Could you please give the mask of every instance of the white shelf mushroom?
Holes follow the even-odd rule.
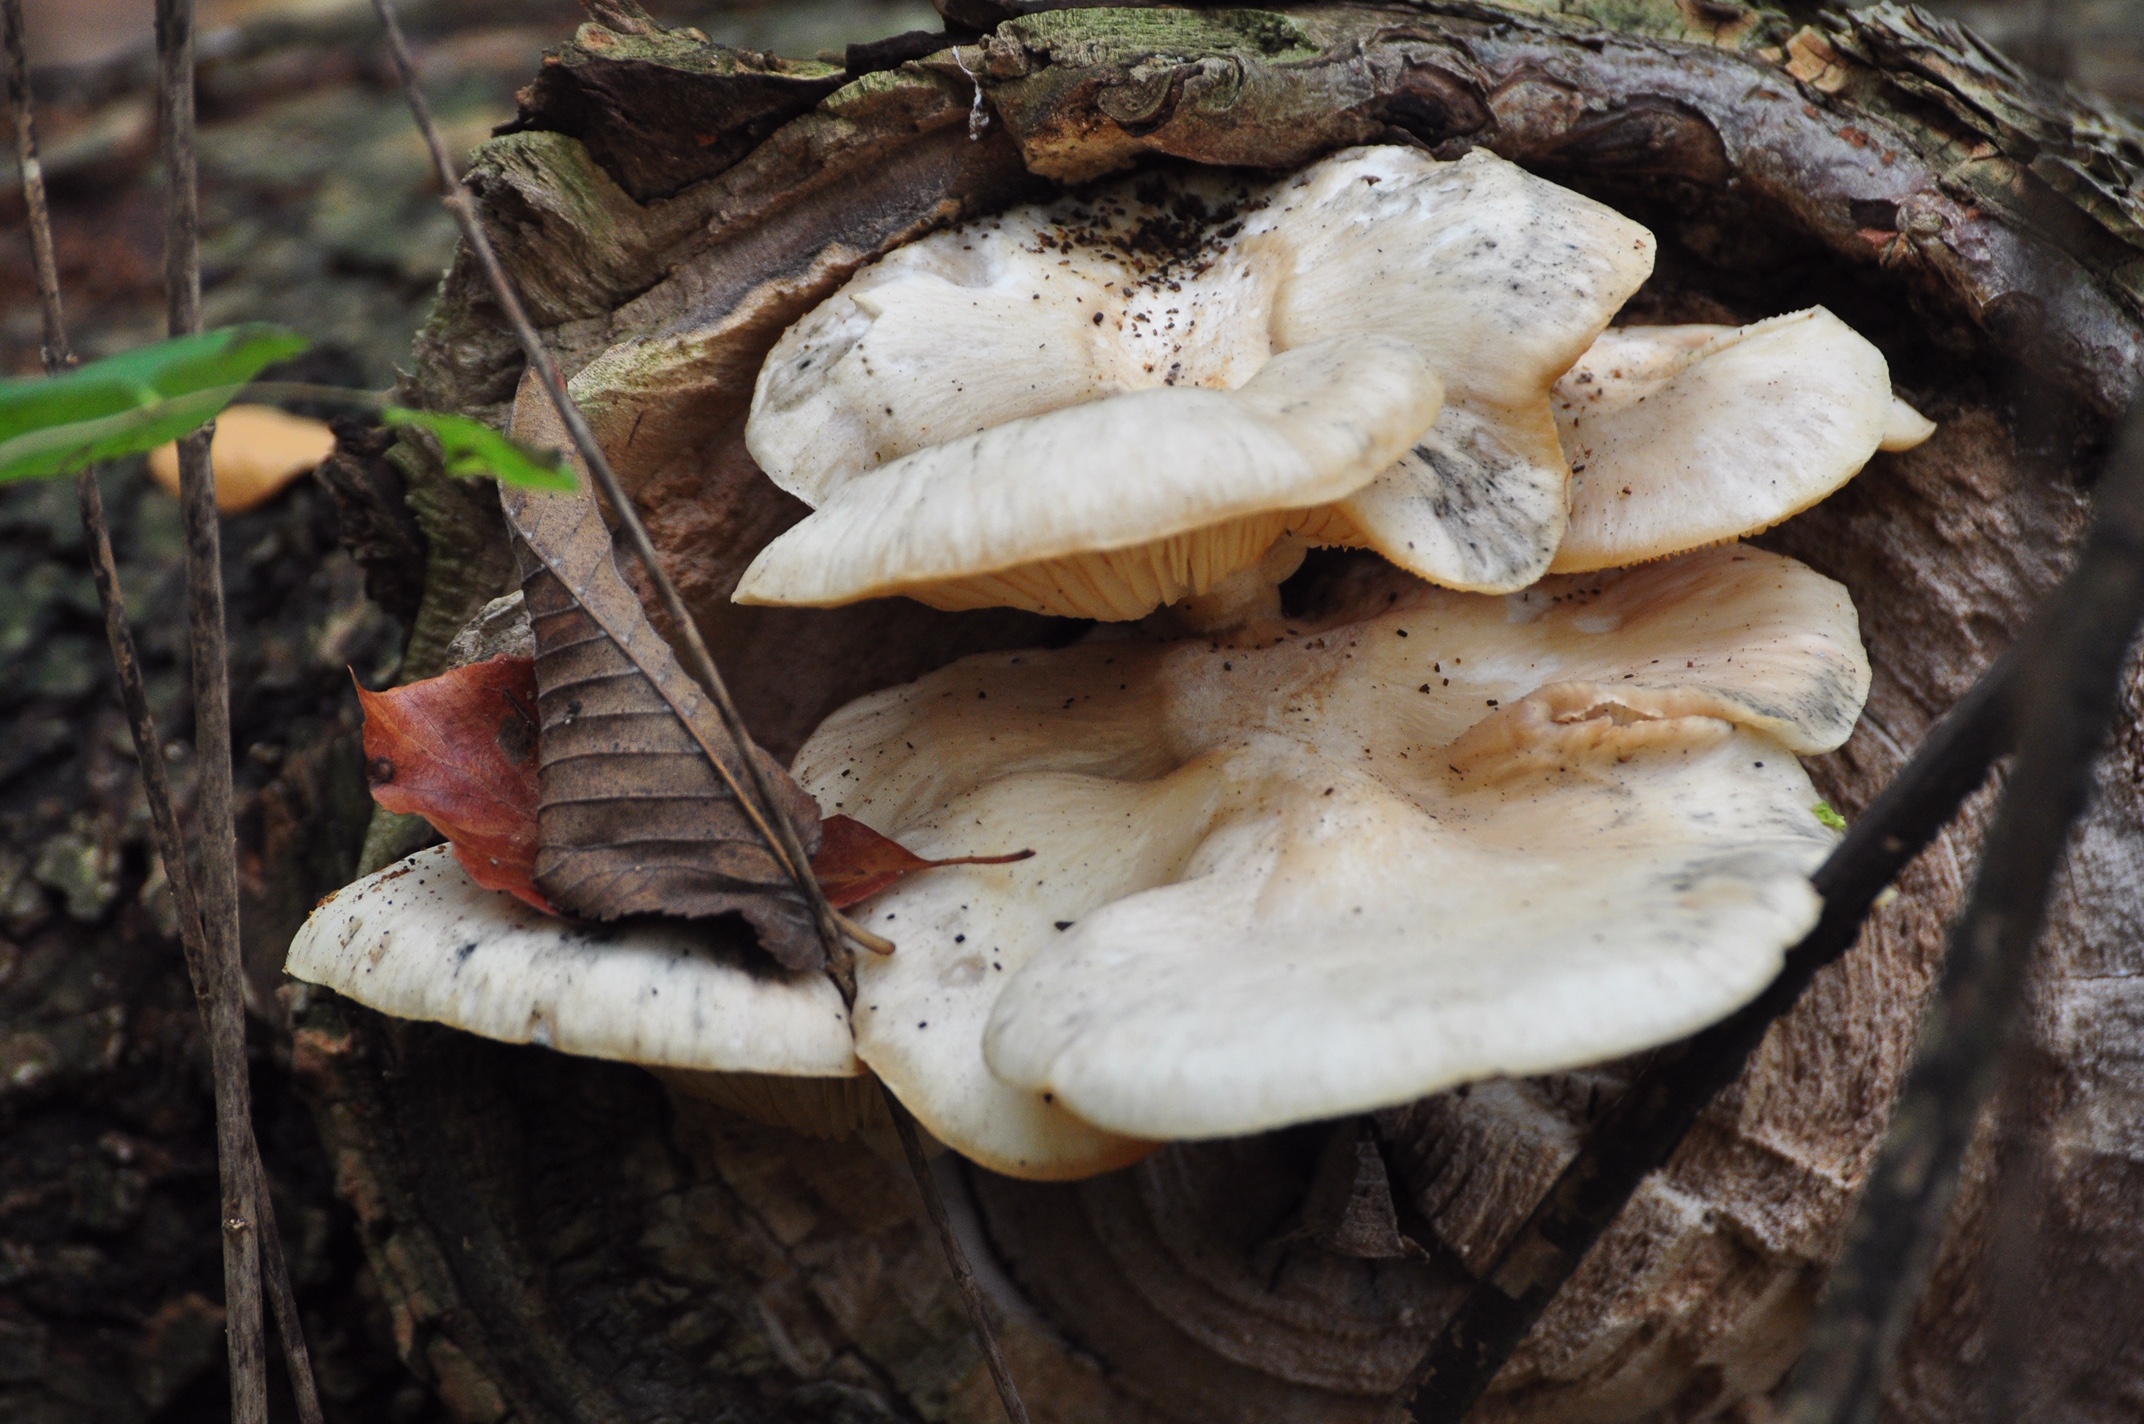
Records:
[[[1821,306],[1741,327],[1698,325],[1613,329],[1604,333],[1555,387],[1556,418],[1573,473],[1569,528],[1551,566],[1556,573],[1620,567],[1761,532],[1823,499],[1855,475],[1878,450],[1908,450],[1932,434],[1935,426],[1892,394],[1887,363],[1878,349]]]
[[[594,926],[547,916],[507,894],[478,887],[442,845],[419,852],[337,892],[316,908],[290,946],[285,971],[394,1017],[440,1023],[504,1042],[539,1044],[568,1053],[674,1069],[816,1078],[850,1078],[861,1074],[841,997],[825,975],[776,972],[741,947],[719,945],[704,924],[670,921]]]
[[[867,921],[902,947],[860,967],[856,1051],[944,1142],[1002,1172],[1064,1178],[1116,1166],[1154,1139],[1234,1135],[1401,1102],[1471,1078],[1579,1065],[1676,1038],[1730,1011],[1762,988],[1819,908],[1806,876],[1834,842],[1795,754],[1834,748],[1851,732],[1869,677],[1845,590],[1790,559],[1729,545],[1626,572],[1548,581],[1509,598],[1452,593],[1389,574],[1372,616],[1250,647],[1102,639],[1064,650],[976,657],[842,709],[799,752],[798,778],[827,804],[932,855],[1018,842],[1038,853],[1019,865],[932,871],[866,902]]]
[[[1448,586],[1506,592],[1542,574],[1563,535],[1568,479],[1548,392],[1651,270],[1652,237],[1616,212],[1480,151],[1446,164],[1401,147],[1344,151],[1280,182],[1251,188],[1212,172],[1146,177],[921,239],[871,267],[785,334],[761,370],[746,439],[763,470],[816,511],[767,547],[741,580],[740,601],[828,605],[898,593],[949,609],[999,604],[1120,621],[1207,591],[1261,562],[1282,534],[1374,548],[1413,573]],[[1246,408],[1271,416],[1271,430],[1224,442],[1162,437],[1174,420],[1217,421]],[[1326,459],[1294,459],[1291,431],[1321,426]],[[1355,389],[1365,368],[1395,388],[1381,400]],[[1415,369],[1389,356],[1392,341],[1420,353]]]
[[[1743,327],[1603,328],[1651,269],[1651,237],[1624,217],[1481,152],[1444,164],[1402,148],[1364,148],[1257,188],[1212,171],[1148,177],[926,238],[875,264],[784,336],[762,370],[747,436],[756,459],[815,512],[764,550],[738,589],[741,601],[831,605],[898,592],[947,609],[1001,605],[1122,622],[1171,604],[1191,627],[1241,628],[1313,542],[1372,548],[1396,565],[1329,625],[1169,644],[1124,639],[968,660],[837,712],[797,757],[798,780],[821,800],[932,858],[1032,846],[1028,862],[932,870],[873,898],[866,914],[901,950],[861,962],[853,1020],[824,978],[767,973],[683,926],[575,927],[472,885],[443,851],[422,853],[324,903],[291,948],[290,971],[386,1012],[573,1052],[713,1075],[682,1087],[809,1130],[844,1130],[864,1117],[868,1064],[938,1138],[993,1170],[1035,1179],[1072,1179],[1132,1162],[1166,1139],[1234,1135],[1401,1102],[1472,1078],[1580,1065],[1682,1036],[1750,998],[1817,914],[1807,874],[1833,842],[1795,755],[1837,747],[1855,721],[1869,678],[1845,591],[1795,562],[1728,542],[1821,500],[1880,449],[1909,448],[1934,428],[1891,394],[1883,356],[1821,308]]]

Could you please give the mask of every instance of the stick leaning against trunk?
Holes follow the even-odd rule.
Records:
[[[1953,926],[1937,1001],[1782,1417],[1800,1424],[1871,1424],[1890,1366],[1929,1273],[1975,1120],[2012,1069],[2014,1023],[2032,953],[2071,828],[2087,806],[2093,769],[2117,708],[2121,671],[2144,616],[2144,401],[2137,404],[2096,492],[2097,519],[2077,566],[2006,655],[1977,681],[1812,878],[1825,903],[1820,923],[1789,953],[1784,971],[1752,1004],[1712,1028],[1665,1050],[1600,1123],[1436,1337],[1403,1397],[1418,1424],[1458,1424],[1650,1172],[1665,1165],[1711,1099],[1738,1078],[1772,1024],[1792,1010],[1819,971],[1851,950],[1877,897],[1936,836],[2001,757],[2018,748],[2019,762],[1988,838],[1969,902]]]
[[[636,509],[527,314],[514,285],[491,244],[432,117],[392,0],[374,0],[393,62],[441,183],[444,200],[533,370],[595,484],[612,509],[683,643],[686,669],[710,696],[745,769],[749,790],[737,783],[719,757],[709,759],[807,902],[827,955],[827,971],[847,1004],[854,1005],[855,985],[850,940],[883,954],[894,946],[834,910],[814,875],[799,836],[751,755],[749,734],[699,630],[655,548]],[[906,1158],[1004,1408],[1011,1424],[1028,1424],[1029,1417],[991,1325],[985,1301],[928,1166],[916,1125],[889,1090],[882,1089]]]

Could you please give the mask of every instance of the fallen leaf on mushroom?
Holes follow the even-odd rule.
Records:
[[[921,871],[955,865],[998,865],[1015,863],[1033,857],[1031,848],[1005,854],[980,854],[933,860],[923,858],[859,821],[834,814],[823,818],[821,844],[810,863],[830,903],[838,909],[852,906],[908,876]]]
[[[377,694],[357,686],[363,712],[367,778],[374,800],[388,811],[421,815],[447,838],[459,863],[476,885],[509,893],[547,914],[561,914],[533,883],[540,834],[538,819],[536,685],[531,657],[499,656]],[[935,860],[925,859],[850,817],[828,816],[821,821],[821,842],[810,863],[831,904],[844,909],[919,871],[957,864],[1007,864],[1031,857],[1032,850]]]
[[[477,885],[508,893],[545,913],[558,913],[533,882],[538,835],[536,686],[530,658],[501,656],[379,694],[356,686],[365,718],[363,736],[368,783],[375,801],[389,811],[420,814],[451,842],[458,862]]]

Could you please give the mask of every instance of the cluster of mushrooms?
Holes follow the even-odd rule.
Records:
[[[855,1121],[859,1075],[876,1073],[939,1141],[995,1172],[1061,1181],[1124,1166],[1166,1141],[1239,1135],[1396,1104],[1481,1077],[1572,1068],[1682,1037],[1752,998],[1820,910],[1807,876],[1836,837],[1797,756],[1834,749],[1852,732],[1869,679],[1846,590],[1795,561],[1736,542],[1822,500],[1880,449],[1908,449],[1934,428],[1893,396],[1883,355],[1823,308],[1743,326],[1608,327],[1652,269],[1651,234],[1613,210],[1480,151],[1447,163],[1403,147],[1362,147],[1267,184],[1212,170],[1152,173],[921,238],[869,267],[782,336],[760,374],[746,439],[762,470],[814,510],[757,556],[736,594],[744,602],[823,606],[901,595],[947,610],[1006,605],[1095,623],[1069,647],[974,656],[836,711],[797,754],[794,775],[819,801],[932,858],[1034,850],[1028,860],[925,871],[854,911],[898,951],[861,959],[853,1014],[822,976],[783,976],[682,922],[601,928],[550,919],[468,881],[443,850],[427,851],[327,901],[291,949],[290,971],[389,1013],[674,1071],[740,1109],[834,1131]],[[1279,588],[1318,545],[1381,555],[1340,562],[1317,617],[1289,618]]]

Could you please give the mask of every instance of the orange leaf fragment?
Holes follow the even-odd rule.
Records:
[[[548,914],[562,913],[537,889],[532,875],[539,846],[536,688],[531,658],[501,656],[379,694],[357,688],[363,711],[367,779],[376,802],[389,811],[420,814],[449,840],[461,865],[478,884],[514,895]],[[926,860],[853,818],[835,815],[822,820],[822,841],[811,863],[832,905],[845,909],[917,871],[952,865],[1009,863],[1032,857],[1031,849],[1005,855]]]
[[[367,777],[374,800],[388,811],[420,814],[449,840],[461,865],[479,885],[510,893],[546,913],[560,913],[537,888],[532,876],[539,846],[536,689],[532,658],[501,656],[382,693],[356,689],[365,714],[363,734]]]
[[[1022,861],[1035,855],[1032,849],[998,856],[972,856],[933,860],[920,857],[853,818],[835,814],[822,819],[822,844],[810,863],[831,905],[838,909],[853,905],[906,876],[926,869],[965,864],[1001,864]]]

